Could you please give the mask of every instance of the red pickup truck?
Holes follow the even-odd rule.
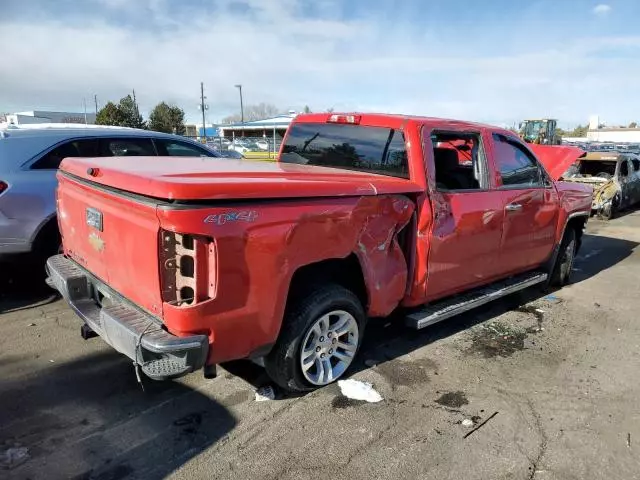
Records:
[[[174,378],[199,369],[212,377],[219,362],[245,358],[261,361],[276,384],[291,391],[304,391],[323,386],[341,377],[352,363],[361,343],[368,318],[386,316],[398,308],[405,313],[408,326],[422,328],[505,295],[536,284],[566,284],[591,208],[591,187],[554,180],[547,171],[563,171],[584,152],[576,148],[526,145],[511,131],[469,122],[384,114],[313,114],[297,116],[287,131],[277,163],[211,158],[66,158],[61,165],[57,195],[59,224],[65,252],[47,260],[48,282],[64,296],[83,321],[83,337],[98,334],[115,349],[130,357],[147,376],[156,379]]]

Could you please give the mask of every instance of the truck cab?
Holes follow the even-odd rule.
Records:
[[[304,391],[327,385],[345,374],[359,349],[367,320],[401,309],[410,328],[422,328],[531,285],[566,285],[591,207],[590,186],[557,181],[544,162],[573,161],[585,152],[573,147],[529,146],[511,131],[476,123],[401,115],[333,113],[298,115],[286,133],[277,163],[219,159],[184,159],[180,164],[159,158],[137,158],[135,165],[124,159],[65,159],[59,172],[58,206],[64,253],[49,259],[50,284],[65,296],[89,328],[131,359],[151,378],[172,378],[202,368],[210,375],[218,362],[242,358],[260,359],[275,382],[290,391]]]

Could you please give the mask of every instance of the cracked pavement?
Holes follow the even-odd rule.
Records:
[[[577,263],[574,283],[548,297],[535,288],[418,332],[406,330],[397,318],[371,321],[353,378],[372,383],[385,401],[372,405],[342,398],[336,385],[299,397],[260,402],[254,402],[254,389],[269,383],[260,367],[244,361],[223,366],[217,379],[205,380],[199,372],[174,382],[159,383],[146,380],[142,391],[130,362],[97,339],[83,341],[79,334],[80,323],[62,301],[47,298],[47,292],[25,292],[33,286],[18,279],[0,289],[0,455],[12,448],[28,448],[28,457],[0,466],[0,477],[12,479],[92,478],[105,479],[143,478],[360,479],[640,479],[640,387],[637,380],[640,369],[640,212],[632,212],[610,222],[592,219]],[[472,429],[461,424],[469,418],[478,430],[464,438]]]

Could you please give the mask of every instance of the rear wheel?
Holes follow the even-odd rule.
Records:
[[[315,288],[311,288],[293,300],[287,311],[277,343],[265,360],[266,371],[275,383],[287,390],[293,392],[302,392],[312,390],[332,383],[343,375],[351,365],[361,344],[366,317],[361,303],[356,295],[339,285],[331,284]]]
[[[558,254],[552,274],[551,285],[561,287],[569,283],[577,248],[576,229],[568,227],[566,231],[560,245]]]

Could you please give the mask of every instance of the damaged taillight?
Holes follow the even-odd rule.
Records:
[[[190,306],[215,297],[217,281],[217,254],[215,241],[211,238],[203,236],[184,234],[161,230],[160,235],[160,257],[159,255],[162,295],[163,301],[178,306]]]
[[[6,182],[2,181],[0,181],[0,194],[1,194],[6,190],[8,189],[8,184]]]

